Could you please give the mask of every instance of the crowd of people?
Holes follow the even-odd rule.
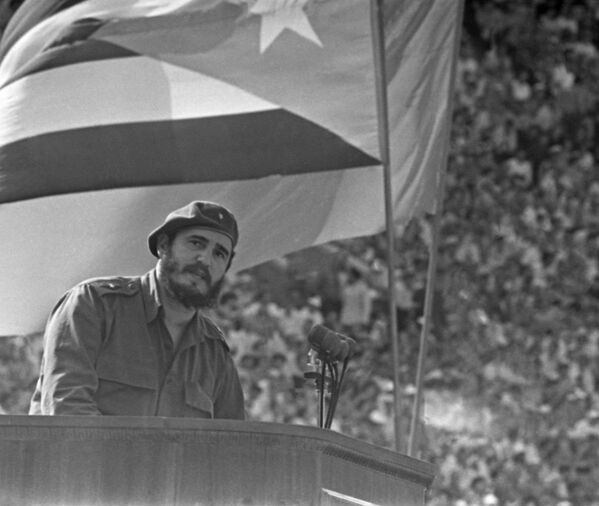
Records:
[[[466,2],[462,45],[457,70],[451,143],[441,229],[433,314],[426,359],[424,425],[418,456],[435,464],[438,471],[428,498],[429,506],[599,506],[599,261],[599,3],[595,0],[532,1],[484,0]],[[387,266],[385,235],[346,240],[301,252],[230,277],[213,316],[224,329],[241,374],[248,416],[252,420],[316,425],[317,395],[315,385],[303,375],[314,367],[307,340],[308,331],[317,323],[352,336],[358,343],[337,407],[332,429],[383,447],[394,448],[394,408],[392,347],[388,339],[387,269],[394,270],[400,360],[402,443],[406,440],[413,401],[431,235],[430,221],[423,217],[398,230],[396,262]],[[445,399],[441,392],[468,404],[468,414],[450,421],[436,418],[432,403]],[[18,397],[3,406],[11,413],[25,408]],[[19,358],[33,364],[37,355],[30,353]],[[28,381],[21,367],[19,381]]]
[[[530,3],[486,2],[477,10],[480,34],[465,34],[459,66],[455,103],[453,147],[449,169],[440,264],[453,288],[445,303],[448,320],[443,340],[451,346],[440,346],[438,358],[455,374],[469,376],[459,383],[476,396],[484,396],[496,420],[505,430],[482,439],[457,438],[453,444],[437,446],[432,452],[441,469],[438,490],[444,491],[433,503],[498,504],[599,504],[597,481],[599,426],[599,376],[598,263],[599,232],[597,160],[599,153],[599,65],[598,38],[599,4],[595,2],[544,2]],[[451,361],[452,346],[460,347]]]

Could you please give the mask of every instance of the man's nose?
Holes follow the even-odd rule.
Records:
[[[210,266],[211,264],[211,256],[208,251],[209,250],[203,250],[198,253],[196,257],[197,262],[198,262],[205,266]]]

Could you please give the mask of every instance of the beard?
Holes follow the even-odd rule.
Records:
[[[168,252],[160,261],[161,267],[158,271],[158,278],[164,288],[169,296],[180,303],[186,308],[195,309],[210,308],[215,306],[224,282],[224,276],[214,283],[207,268],[199,264],[188,265],[181,267],[181,264]],[[204,281],[208,288],[204,294],[200,289],[194,286],[177,281],[176,274],[190,273],[202,276]]]

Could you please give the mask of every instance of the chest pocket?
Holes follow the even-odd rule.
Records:
[[[184,387],[185,399],[187,406],[204,413],[204,417],[209,418],[214,418],[214,408],[212,399],[208,395],[200,386],[198,383],[192,382],[186,382]]]
[[[152,389],[156,389],[157,385],[157,381],[155,373],[156,365],[149,362],[136,361],[135,359],[127,360],[121,357],[110,354],[101,354],[96,365],[97,374],[100,380],[109,381],[140,388]]]
[[[96,367],[99,383],[96,400],[99,411],[104,415],[143,416],[149,416],[154,413],[157,390],[155,372],[155,367],[150,363],[145,363],[133,360],[128,361],[120,357],[110,354],[105,356],[101,356],[97,363]]]

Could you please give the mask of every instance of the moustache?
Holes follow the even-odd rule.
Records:
[[[212,279],[210,274],[208,268],[200,264],[194,265],[188,265],[183,268],[183,272],[187,272],[198,276],[202,276],[206,280],[208,284],[212,285]]]

